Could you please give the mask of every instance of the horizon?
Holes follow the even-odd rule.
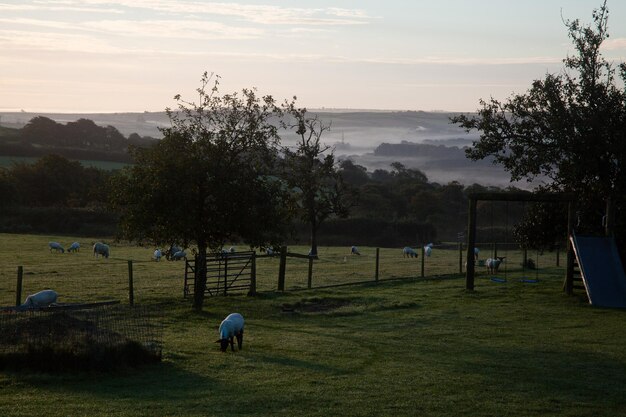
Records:
[[[16,112],[69,114],[152,113],[175,107],[174,94],[190,100],[204,71],[220,75],[220,94],[256,87],[260,95],[272,95],[279,102],[297,95],[298,105],[319,111],[380,111],[475,112],[481,98],[504,100],[514,94],[524,93],[535,79],[563,70],[563,59],[574,52],[563,21],[579,19],[584,26],[592,22],[592,11],[602,6],[601,1],[569,0],[565,5],[552,1],[504,2],[449,0],[434,3],[423,0],[407,3],[399,0],[347,2],[345,7],[337,7],[335,2],[293,0],[287,7],[279,0],[241,0],[231,3],[184,0],[10,0],[0,3],[0,72],[0,112]],[[626,3],[609,0],[609,37],[601,49],[607,61],[626,62],[626,25]]]

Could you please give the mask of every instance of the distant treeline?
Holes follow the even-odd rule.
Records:
[[[156,140],[152,137],[142,136],[134,133],[125,138],[114,126],[98,126],[92,120],[82,119],[64,124],[58,123],[46,117],[39,116],[32,119],[22,129],[0,128],[0,155],[27,157],[40,157],[53,153],[71,159],[96,160],[131,163],[131,159],[127,151],[129,146],[146,147],[150,146]]]
[[[62,125],[44,117],[37,117],[22,129],[0,129],[0,146],[16,146],[42,153],[50,152],[33,163],[16,163],[8,168],[0,168],[0,232],[19,232],[88,235],[115,235],[118,215],[110,210],[108,204],[112,192],[110,179],[116,173],[92,167],[86,167],[74,160],[76,153],[82,153],[81,158],[94,159],[93,155],[105,154],[112,158],[115,154],[128,163],[127,146],[149,146],[154,139],[131,134],[127,139],[111,126],[101,127],[86,119]],[[473,191],[499,191],[497,187],[465,186],[456,182],[445,184],[430,182],[424,173],[417,169],[410,169],[397,162],[390,165],[391,170],[377,169],[371,172],[348,159],[340,162],[340,172],[345,182],[357,191],[358,199],[348,219],[329,219],[320,227],[319,244],[335,245],[403,246],[440,240],[454,240],[466,229],[467,215],[467,194]],[[516,213],[490,210],[488,223],[494,238],[506,239],[501,226],[510,220],[505,216]],[[295,225],[293,242],[308,243],[308,225]],[[488,207],[479,207],[479,211],[487,211]]]

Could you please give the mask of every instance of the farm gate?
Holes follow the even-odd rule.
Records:
[[[256,255],[254,251],[249,251],[245,252],[240,252],[219,254],[212,256],[207,256],[206,262],[207,278],[205,296],[210,296],[236,294],[246,293],[247,294],[254,294],[256,290]],[[186,260],[184,279],[184,297],[186,298],[194,293],[195,279],[197,268],[197,258],[192,260]]]

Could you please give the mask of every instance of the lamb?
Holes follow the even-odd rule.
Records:
[[[162,253],[160,249],[158,247],[154,252],[154,258],[156,261],[160,261],[161,257],[162,257]]]
[[[79,242],[73,242],[68,249],[68,253],[71,252],[77,252],[80,250],[80,246]]]
[[[403,250],[403,257],[417,258],[418,256],[418,254],[410,247],[404,247]]]
[[[20,305],[19,309],[21,310],[38,308],[45,307],[57,302],[58,295],[56,291],[48,289],[27,296],[25,302]]]
[[[351,254],[355,255],[359,255],[359,256],[361,255],[357,247],[356,246],[352,246],[351,249]]]
[[[424,246],[424,252],[426,257],[430,257],[432,253],[432,249],[433,245],[434,244],[430,243]]]
[[[96,258],[97,258],[99,254],[108,259],[110,253],[109,246],[103,243],[99,242],[98,242],[94,244],[93,249],[93,253]]]
[[[238,313],[231,313],[220,323],[219,332],[220,338],[214,343],[220,343],[220,348],[222,352],[226,352],[229,343],[231,347],[231,351],[234,351],[234,343],[233,338],[236,336],[239,350],[242,349],[244,326],[244,319],[242,315]]]
[[[170,259],[173,260],[178,260],[186,258],[186,252],[182,250],[179,250],[172,255]]]
[[[58,242],[49,242],[50,253],[51,252],[54,250],[54,251],[64,253],[65,250],[64,249]]]
[[[493,258],[489,258],[485,261],[485,265],[490,273],[493,274],[497,273],[500,265],[504,260],[507,257],[497,257]]]

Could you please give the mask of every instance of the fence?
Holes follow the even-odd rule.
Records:
[[[82,262],[73,262],[74,258],[51,256],[35,265],[26,264],[21,267],[0,266],[0,306],[10,306],[24,301],[25,296],[50,287],[59,293],[61,303],[80,303],[119,300],[123,303],[153,303],[180,296],[182,288],[192,292],[193,272],[185,278],[186,263],[174,261],[153,261],[114,259],[95,259],[87,255]],[[256,291],[263,292],[281,290],[288,291],[298,289],[315,288],[392,279],[430,277],[464,274],[465,254],[464,245],[452,243],[434,246],[431,257],[426,257],[418,250],[419,258],[404,258],[400,248],[360,248],[361,255],[352,255],[349,248],[321,247],[316,259],[298,253],[306,253],[309,249],[301,246],[285,248],[285,253],[272,256],[248,253],[255,263],[254,272]],[[506,260],[500,269],[500,274],[532,275],[538,277],[563,263],[561,251],[540,253],[532,251],[525,253],[513,244],[478,243],[480,251],[477,266],[478,277],[490,275],[479,261],[494,256],[505,256]],[[232,265],[217,265],[217,271],[213,271],[214,281],[208,280],[212,292],[224,294],[224,286],[219,284],[225,268],[233,274],[241,272],[244,267]],[[245,292],[251,285],[244,281],[252,279],[251,265],[238,283]],[[226,285],[226,294],[235,293]],[[525,257],[533,262],[524,262]]]

